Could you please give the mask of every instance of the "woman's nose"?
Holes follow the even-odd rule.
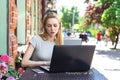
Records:
[[[54,26],[52,24],[51,29],[52,30],[54,30]]]

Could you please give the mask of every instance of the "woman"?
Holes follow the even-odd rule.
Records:
[[[25,67],[32,67],[44,65],[50,65],[51,55],[52,57],[53,46],[56,45],[62,45],[63,43],[62,31],[62,27],[61,22],[57,16],[56,13],[50,12],[46,14],[43,20],[43,27],[41,29],[42,33],[39,35],[33,36],[31,39],[28,47],[22,61],[22,66]]]

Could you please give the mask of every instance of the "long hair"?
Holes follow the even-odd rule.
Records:
[[[56,18],[58,20],[59,24],[59,28],[58,32],[55,37],[55,39],[54,39],[57,45],[62,45],[63,43],[62,30],[62,24],[56,13],[52,12],[49,12],[44,16],[43,21],[43,25],[41,29],[41,31],[42,31],[40,35],[43,39],[44,40],[48,40],[50,37],[47,32],[45,27],[46,25],[47,20],[50,18]]]

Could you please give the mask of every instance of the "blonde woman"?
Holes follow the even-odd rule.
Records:
[[[44,65],[50,65],[51,55],[52,57],[53,46],[56,45],[62,45],[63,43],[62,31],[62,27],[61,22],[57,16],[57,14],[52,12],[48,12],[45,16],[43,20],[43,27],[41,29],[42,33],[39,35],[33,36],[30,41],[29,44],[29,45],[23,58],[22,62],[22,66],[25,67],[32,67]]]

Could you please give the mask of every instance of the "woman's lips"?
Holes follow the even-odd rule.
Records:
[[[54,34],[56,32],[51,32],[51,34]]]

